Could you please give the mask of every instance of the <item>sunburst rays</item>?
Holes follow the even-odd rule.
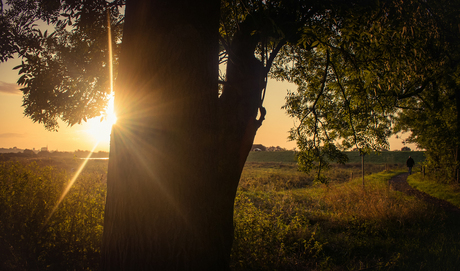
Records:
[[[105,119],[106,125],[109,125],[108,133],[110,133],[111,128],[113,124],[115,124],[117,119],[115,114],[114,107],[114,88],[113,83],[114,79],[113,72],[113,58],[111,28],[110,13],[107,9],[107,21],[108,41],[109,67],[110,89],[109,100],[108,104],[106,108],[106,117]],[[76,181],[87,164],[87,163],[97,147],[103,138],[99,135],[95,137],[97,141],[88,156],[83,161],[79,168],[75,173],[72,178],[68,183],[60,197],[47,217],[42,227],[42,229],[46,226],[53,215],[57,210],[59,206],[62,202]],[[104,131],[100,131],[103,133],[107,133],[107,129]]]

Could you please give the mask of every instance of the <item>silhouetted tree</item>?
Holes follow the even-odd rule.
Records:
[[[245,0],[236,1],[190,0],[165,1],[155,0],[127,0],[125,15],[118,12],[125,1],[24,1],[12,1],[9,10],[2,12],[2,62],[16,53],[24,59],[19,68],[26,115],[51,130],[56,129],[58,118],[72,125],[101,114],[109,93],[107,40],[107,13],[110,18],[113,40],[116,81],[115,102],[118,120],[112,131],[102,255],[103,270],[226,270],[229,266],[233,229],[233,204],[240,176],[255,135],[265,116],[263,105],[267,77],[276,62],[276,68],[271,75],[294,81],[306,88],[300,90],[307,97],[291,95],[288,100],[289,114],[300,116],[301,124],[311,124],[292,137],[300,142],[299,148],[322,146],[333,158],[344,159],[332,141],[346,136],[345,146],[357,145],[361,148],[385,145],[389,122],[386,115],[395,96],[389,86],[392,80],[380,81],[387,89],[376,93],[379,75],[371,73],[381,62],[379,56],[392,56],[395,45],[407,42],[406,36],[394,43],[390,42],[395,35],[407,32],[393,12],[399,12],[400,1],[389,1],[389,8],[379,6],[380,1],[348,0],[295,1]],[[51,34],[34,29],[33,22],[40,19],[54,25],[57,31]],[[312,145],[308,142],[308,127],[319,140]],[[219,64],[226,64],[226,74],[219,76]],[[419,73],[414,70],[415,83],[421,83]],[[294,63],[299,65],[290,71],[286,66]],[[382,62],[398,65],[404,66],[399,62]],[[374,125],[369,132],[367,124]],[[410,94],[419,93],[412,88]]]

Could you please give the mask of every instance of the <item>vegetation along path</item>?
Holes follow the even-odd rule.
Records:
[[[449,212],[455,213],[460,215],[460,209],[447,201],[437,198],[431,196],[426,193],[413,188],[407,182],[408,173],[403,173],[393,177],[389,180],[389,184],[391,189],[402,192],[408,195],[414,196],[429,203],[441,208]]]

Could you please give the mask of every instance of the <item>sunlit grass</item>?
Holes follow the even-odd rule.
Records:
[[[434,180],[429,176],[423,177],[421,173],[417,173],[412,175],[408,177],[408,182],[411,186],[432,196],[441,199],[445,200],[449,202],[458,207],[460,207],[460,185],[457,183],[451,183],[449,184]]]
[[[371,175],[365,177],[365,184],[363,187],[361,178],[357,178],[349,182],[338,184],[333,184],[326,187],[318,188],[322,191],[316,194],[320,197],[316,200],[322,201],[330,212],[330,218],[339,221],[348,221],[356,219],[369,220],[376,222],[381,222],[390,220],[403,222],[406,218],[410,218],[414,212],[420,211],[420,203],[399,193],[389,189],[388,180],[392,177],[401,173],[401,171],[391,171],[389,172],[384,172]]]
[[[370,270],[457,270],[460,263],[460,220],[418,199],[389,189],[387,180],[400,172],[392,171],[366,176],[364,188],[360,175],[350,182],[349,175],[334,168],[330,174],[336,173],[347,178],[343,181],[332,181],[328,185],[311,182],[312,177],[297,171],[293,165],[265,163],[247,165],[236,200],[234,218],[235,238],[232,256],[232,270]],[[0,250],[4,239],[8,242],[8,251],[15,254],[16,259],[7,253],[5,262],[10,269],[23,263],[22,270],[34,269],[47,270],[98,270],[105,198],[107,161],[89,161],[55,212],[42,232],[38,232],[70,180],[69,170],[81,162],[77,159],[61,160],[43,159],[36,163],[0,162]]]
[[[80,163],[79,159],[44,159],[36,161],[20,161],[0,162],[0,251],[0,270],[98,270],[105,195],[107,161],[90,161],[80,173],[78,179],[62,200],[62,192],[69,184],[68,180],[76,175],[70,173],[72,168],[76,168]],[[57,201],[60,201],[59,208],[55,208]],[[49,216],[54,207],[53,216]]]
[[[458,221],[449,219],[443,212],[417,199],[389,189],[388,180],[403,171],[396,170],[366,176],[364,188],[360,176],[351,181],[333,182],[328,185],[316,183],[309,183],[302,188],[291,187],[284,190],[279,184],[277,189],[266,189],[266,186],[258,186],[265,190],[252,190],[250,186],[239,190],[235,210],[235,233],[238,238],[234,250],[235,270],[245,270],[247,266],[255,270],[411,270],[456,270],[460,260],[460,235],[457,230]]]
[[[82,160],[82,162],[80,166],[73,176],[72,179],[70,179],[62,193],[55,205],[46,219],[42,227],[42,229],[47,225],[50,219],[56,211],[59,206],[62,202],[78,178],[85,167],[88,161],[89,161],[88,158],[90,158],[98,144],[97,142],[89,154],[86,158]]]

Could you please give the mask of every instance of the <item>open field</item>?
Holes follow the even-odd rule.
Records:
[[[404,164],[409,156],[413,157],[416,163],[425,161],[424,152],[420,151],[388,151],[386,152],[382,152],[379,154],[374,153],[365,156],[365,163],[380,164]],[[248,162],[283,162],[285,163],[296,162],[295,157],[295,151],[275,152],[265,152],[261,151],[259,152],[251,152],[248,157]],[[349,159],[349,164],[357,163],[361,163],[361,158],[358,152],[353,152],[345,152]]]
[[[248,162],[243,172],[235,204],[235,238],[232,256],[232,269],[237,270],[457,270],[460,260],[460,219],[417,199],[389,189],[388,180],[393,176],[406,170],[401,165],[390,171],[366,175],[364,189],[359,176],[351,180],[351,172],[360,172],[360,165],[334,166],[332,170],[326,173],[330,181],[328,186],[313,182],[313,176],[297,171],[295,164],[278,162]],[[0,270],[98,270],[106,185],[107,160],[90,160],[82,173],[51,217],[49,216],[67,185],[81,163],[81,159],[43,159],[34,161],[25,160],[0,162]],[[382,171],[382,165],[375,164],[366,169],[367,173]]]

